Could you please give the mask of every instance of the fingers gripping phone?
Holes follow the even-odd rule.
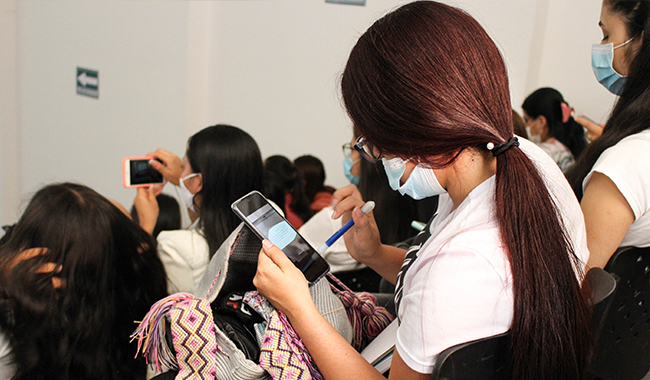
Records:
[[[164,180],[162,174],[155,169],[150,165],[150,161],[156,159],[152,157],[127,157],[123,159],[123,183],[126,188],[146,187],[152,184],[158,184],[163,183]]]
[[[283,251],[287,256],[303,273],[310,284],[314,283],[329,271],[329,264],[316,251],[288,222],[270,203],[259,191],[253,191],[231,204],[231,209],[262,239],[266,238]]]

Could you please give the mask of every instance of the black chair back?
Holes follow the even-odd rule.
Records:
[[[432,380],[484,380],[507,379],[506,369],[506,360],[509,343],[510,334],[507,332],[501,334],[464,343],[451,347],[440,353],[434,366],[431,377]]]
[[[590,374],[596,378],[607,380],[640,380],[650,371],[650,248],[622,247],[614,254],[604,269],[618,279],[617,288],[610,307],[604,318],[596,346],[595,357],[591,363]]]
[[[592,308],[592,316],[591,321],[594,340],[597,342],[608,312],[614,299],[617,283],[617,277],[600,268],[592,268],[587,273],[584,280],[583,287],[588,287],[587,290],[591,296],[589,301]]]

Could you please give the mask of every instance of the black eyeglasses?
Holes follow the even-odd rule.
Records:
[[[359,151],[362,157],[371,163],[375,163],[381,159],[382,155],[378,148],[374,147],[370,142],[368,142],[364,136],[359,136],[354,144],[354,148]]]

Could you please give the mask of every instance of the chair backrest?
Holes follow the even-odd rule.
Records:
[[[650,248],[622,247],[614,254],[604,269],[617,279],[617,287],[611,305],[602,322],[602,327],[597,341],[595,355],[590,368],[591,375],[606,380],[640,380],[650,371]]]
[[[613,275],[602,269],[597,267],[589,270],[585,276],[583,287],[588,287],[587,289],[590,295],[590,303],[592,306],[592,316],[591,321],[594,340],[597,341],[609,310],[614,298],[617,284],[617,278]]]
[[[510,334],[508,332],[501,334],[464,343],[449,348],[439,354],[433,369],[431,377],[432,380],[483,380],[506,379],[506,358],[509,345]]]

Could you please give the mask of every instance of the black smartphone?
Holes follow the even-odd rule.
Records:
[[[287,256],[303,273],[310,284],[314,283],[329,271],[329,265],[325,260],[290,224],[260,192],[253,191],[234,202],[230,208],[262,239],[266,238],[283,251]]]

